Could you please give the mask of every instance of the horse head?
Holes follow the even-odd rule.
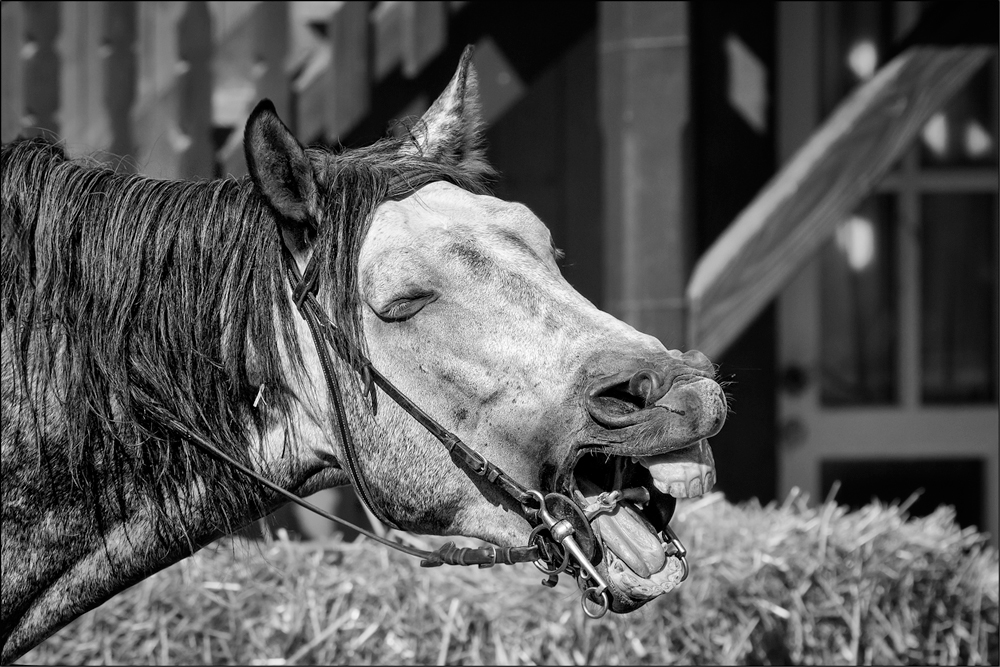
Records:
[[[610,585],[613,611],[628,612],[674,587],[676,579],[663,536],[677,499],[708,493],[716,478],[708,438],[718,432],[726,418],[726,402],[709,360],[698,351],[680,353],[595,307],[563,278],[549,230],[528,208],[463,187],[462,175],[477,178],[490,172],[483,155],[475,72],[467,52],[450,84],[387,161],[413,165],[432,164],[455,177],[419,180],[402,196],[392,196],[384,189],[355,251],[355,264],[337,288],[320,283],[319,302],[356,320],[360,343],[374,366],[421,409],[528,489],[562,493],[586,508],[622,488],[647,490],[597,515],[592,526],[598,543],[593,560]],[[374,412],[356,391],[348,391],[352,425],[359,438],[358,465],[378,511],[402,528],[423,533],[459,534],[509,546],[526,544],[531,528],[520,505],[489,482],[458,467],[429,433],[393,401],[382,398]],[[267,102],[260,104],[247,123],[245,143],[252,181],[274,212],[289,251],[303,272],[322,249],[323,229],[343,218],[345,176],[337,152],[301,146]],[[307,366],[300,389],[315,430],[309,441],[316,465],[344,466],[345,449],[336,434],[314,348],[304,323],[298,324]],[[347,236],[328,228],[327,262],[342,262]],[[346,387],[357,387],[356,376],[347,365],[338,368]]]

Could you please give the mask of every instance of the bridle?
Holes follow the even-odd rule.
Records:
[[[649,493],[642,489],[630,489],[602,494],[594,505],[584,509],[562,493],[548,493],[526,488],[476,451],[422,410],[372,365],[327,315],[317,300],[319,268],[314,256],[301,273],[289,248],[283,244],[282,253],[294,304],[307,323],[317,350],[331,402],[333,406],[344,453],[344,464],[360,499],[373,515],[386,525],[398,529],[397,524],[375,503],[366,479],[361,473],[355,442],[348,423],[341,386],[329,351],[332,347],[341,359],[362,377],[364,395],[372,401],[373,413],[377,410],[376,386],[443,444],[457,466],[495,486],[517,503],[526,519],[533,527],[527,545],[512,547],[485,546],[460,548],[450,541],[431,552],[386,539],[321,509],[269,480],[226,454],[204,439],[188,432],[189,440],[285,498],[327,519],[350,528],[393,549],[421,558],[420,566],[434,567],[446,564],[487,568],[499,564],[531,562],[547,577],[541,584],[554,587],[561,572],[574,577],[582,590],[581,604],[586,615],[595,619],[603,616],[610,607],[610,590],[607,582],[591,562],[598,545],[591,524],[598,514],[613,511],[618,501],[630,499],[627,493],[638,491]],[[684,547],[667,525],[666,529],[668,554],[681,559],[684,579],[688,570]]]
[[[532,562],[549,577],[543,583],[554,587],[559,573],[565,572],[577,577],[584,589],[584,598],[598,606],[596,611],[583,604],[586,613],[593,618],[603,617],[610,605],[608,584],[592,564],[594,538],[590,522],[574,501],[559,493],[546,494],[526,488],[427,414],[374,367],[369,359],[357,349],[331,320],[316,299],[319,266],[312,258],[302,273],[287,246],[283,251],[287,276],[292,289],[293,302],[307,323],[316,347],[338,426],[347,471],[360,499],[373,515],[386,525],[398,529],[398,525],[375,503],[366,479],[361,473],[355,442],[348,423],[341,387],[329,350],[333,350],[361,376],[365,387],[364,395],[372,400],[373,411],[377,410],[376,387],[380,389],[442,444],[456,465],[494,485],[518,503],[526,519],[534,526],[527,546],[460,548],[449,542],[434,551],[420,550],[385,539],[315,507],[289,492],[280,492],[292,501],[393,548],[422,558],[421,566],[468,565],[488,566]]]

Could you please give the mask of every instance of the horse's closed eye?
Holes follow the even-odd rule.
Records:
[[[377,316],[384,321],[391,322],[400,322],[409,319],[415,315],[427,305],[437,299],[439,295],[435,293],[425,293],[427,292],[405,296],[395,299],[379,309],[375,311]]]

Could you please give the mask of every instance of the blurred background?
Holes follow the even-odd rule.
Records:
[[[2,8],[2,140],[45,133],[61,137],[72,155],[89,155],[123,169],[164,178],[206,178],[245,174],[241,136],[246,116],[260,98],[269,97],[301,142],[358,147],[394,131],[393,120],[422,114],[447,83],[466,44],[474,44],[491,161],[501,173],[496,195],[525,203],[547,224],[566,255],[563,270],[570,283],[599,306],[677,349],[706,345],[731,398],[732,415],[713,443],[720,488],[730,501],[784,499],[795,486],[819,502],[833,492],[842,504],[901,501],[922,490],[910,513],[924,515],[943,503],[955,506],[959,523],[998,535],[998,134],[997,3],[949,3],[962,13],[925,2],[580,2],[571,4],[467,2],[2,2]],[[734,280],[727,300],[693,306],[691,276],[704,268],[719,286],[741,261],[706,261],[738,218],[804,144],[828,127],[842,142],[835,172],[801,184],[801,208],[764,215],[757,266],[781,268],[774,280]],[[285,508],[254,529],[281,527],[304,538],[326,536],[335,528]],[[314,499],[359,522],[366,521],[351,491],[329,490]],[[851,98],[852,90],[869,83],[910,92],[910,97]],[[927,47],[930,55],[879,78],[894,55]],[[836,124],[837,105],[864,106],[867,122]],[[833,205],[823,205],[823,193],[846,193]],[[705,326],[709,310],[725,325]],[[872,156],[892,156],[883,170]],[[798,224],[826,216],[824,225]],[[727,333],[708,340],[705,329]]]

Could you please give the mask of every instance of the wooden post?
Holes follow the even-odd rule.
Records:
[[[289,118],[291,100],[290,83],[286,67],[289,45],[289,2],[262,2],[255,9],[255,50],[253,55],[255,67],[260,68],[256,74],[256,88],[259,97],[271,99],[280,118]]]
[[[216,90],[227,83],[234,92],[228,96],[232,102],[221,116],[219,108],[214,109],[214,125],[233,129],[218,151],[217,158],[222,176],[241,176],[247,173],[243,144],[245,122],[253,108],[260,100],[266,98],[272,101],[278,114],[286,123],[295,124],[290,114],[291,83],[286,70],[286,60],[288,47],[289,9],[287,2],[263,2],[252,5],[247,13],[240,16],[223,31],[216,48]]]
[[[35,136],[48,132],[58,136],[60,130],[57,115],[60,103],[60,82],[61,64],[55,45],[61,28],[62,7],[60,2],[41,1],[23,3],[26,54],[24,58],[24,135]]]
[[[687,275],[689,238],[684,181],[684,137],[689,115],[688,46],[688,8],[683,2],[620,2],[599,4],[599,35],[601,115],[604,139],[604,176],[605,310],[660,339],[670,349],[684,344],[684,289]]]
[[[20,134],[25,110],[24,97],[24,63],[22,55],[25,36],[24,31],[24,15],[23,2],[4,2],[0,8],[2,13],[0,41],[0,106],[0,140],[4,143],[10,142]]]
[[[292,85],[295,102],[295,132],[301,141],[308,143],[320,140],[335,143],[367,114],[371,93],[369,78],[368,27],[368,2],[340,2],[321,6],[325,13],[313,17],[312,22],[326,22],[326,33],[310,54],[303,58],[304,64]]]
[[[104,15],[104,86],[103,99],[108,121],[110,140],[106,147],[110,157],[115,160],[118,169],[129,169],[133,166],[136,147],[132,130],[132,112],[136,97],[136,80],[137,68],[135,46],[137,34],[137,12],[135,3],[126,1],[107,2],[108,7]],[[130,160],[120,160],[127,156]]]
[[[328,25],[328,37],[330,41],[330,64],[325,78],[326,94],[327,140],[334,141],[347,134],[368,112],[370,101],[369,52],[369,3],[365,1],[343,2],[331,15]]]
[[[198,177],[207,178],[214,176],[214,145],[212,137],[212,75],[211,66],[213,51],[211,16],[206,2],[187,2],[187,6],[178,25],[178,52],[182,71],[178,76],[179,93],[177,115],[177,125],[187,144],[181,155],[180,176],[184,178]]]
[[[62,3],[62,21],[65,28],[61,33],[58,42],[61,55],[60,102],[65,112],[60,114],[60,134],[70,154],[79,155],[105,150],[110,143],[111,133],[103,100],[106,86],[102,47],[105,40],[104,20],[108,2],[84,2],[75,0]]]
[[[389,0],[377,4],[371,15],[372,33],[374,43],[372,50],[374,81],[378,82],[401,64],[404,76],[412,79],[419,75],[430,61],[447,46],[447,32],[449,7],[446,2],[435,1]]]
[[[374,46],[372,50],[374,83],[379,82],[400,65],[403,52],[403,27],[405,7],[409,3],[402,0],[385,0],[378,3],[371,15],[372,31]]]
[[[403,74],[408,78],[414,78],[420,74],[425,66],[444,48],[447,42],[447,8],[444,2],[428,0],[404,2],[405,18],[403,36]]]
[[[149,175],[165,178],[211,177],[215,169],[211,131],[211,18],[205,2],[159,2],[139,4],[139,87],[134,128],[140,171]]]
[[[321,44],[316,51],[307,56],[304,68],[295,78],[292,84],[295,116],[293,130],[301,142],[308,144],[325,138],[326,119],[326,72],[329,67],[331,48],[329,44]]]

